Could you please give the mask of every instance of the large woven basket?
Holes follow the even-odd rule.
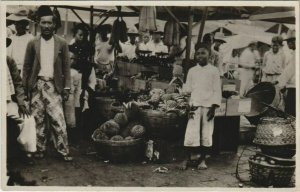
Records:
[[[260,124],[257,127],[255,139],[254,139],[253,143],[260,145],[273,146],[295,145],[296,141],[295,135],[295,131],[294,127],[289,119],[277,118],[267,117],[262,119]]]
[[[145,150],[145,143],[143,139],[142,138],[129,140],[116,141],[106,140],[98,140],[92,137],[93,140],[95,144],[96,149],[99,155],[106,159],[107,159],[114,163],[115,163],[135,162],[143,159]]]
[[[272,185],[275,187],[287,187],[290,183],[292,177],[294,174],[295,168],[294,164],[293,166],[272,165],[268,164],[262,164],[250,159],[248,161],[249,163],[251,178],[252,181],[260,185],[264,186],[268,186]]]
[[[260,145],[261,150],[264,154],[277,157],[285,158],[289,158],[293,157],[296,153],[296,146],[294,145],[275,146],[274,146]]]
[[[184,133],[187,122],[187,118],[180,116],[177,114],[173,112],[164,112],[156,110],[148,109],[143,109],[145,110],[141,110],[140,116],[142,121],[146,128],[149,135],[154,138],[159,138],[169,140],[176,139],[184,136]]]

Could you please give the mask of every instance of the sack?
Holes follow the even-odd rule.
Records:
[[[20,124],[20,134],[17,140],[23,147],[23,149],[27,152],[36,152],[37,149],[36,148],[37,141],[36,134],[36,125],[35,120],[33,116],[29,116],[31,117],[26,117],[22,120],[24,120],[22,124]]]

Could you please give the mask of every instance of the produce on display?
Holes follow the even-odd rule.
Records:
[[[125,22],[122,17],[118,17],[114,22],[113,24],[111,37],[110,40],[110,44],[116,46],[116,47],[118,50],[118,51],[122,52],[121,49],[120,45],[119,47],[119,42],[120,40],[123,44],[124,43],[128,41],[127,31],[127,27]]]
[[[131,128],[130,132],[130,136],[137,138],[143,137],[146,131],[145,127],[141,125],[135,125],[135,126]]]
[[[124,139],[121,135],[117,135],[113,136],[110,140],[115,141],[120,141]]]
[[[108,137],[111,137],[118,134],[120,130],[120,127],[118,123],[117,124],[114,120],[110,120],[108,121],[107,121],[101,125],[99,129],[105,133]]]
[[[179,45],[180,41],[180,27],[178,23],[175,20],[171,19],[166,22],[164,29],[164,37],[163,41],[165,45],[170,46],[174,46]]]
[[[114,121],[119,124],[120,127],[124,127],[128,122],[128,119],[126,114],[124,113],[117,113],[114,118]]]

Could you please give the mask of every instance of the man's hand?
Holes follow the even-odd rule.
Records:
[[[67,101],[69,97],[69,94],[70,90],[68,89],[64,89],[62,93],[63,101]]]
[[[30,115],[30,113],[25,106],[26,105],[20,105],[18,106],[19,110],[20,111],[18,111],[21,118],[25,118],[25,116],[29,117]]]
[[[212,105],[212,107],[210,107],[208,112],[207,115],[208,121],[212,120],[214,118],[215,114],[215,110],[217,106],[216,105]]]

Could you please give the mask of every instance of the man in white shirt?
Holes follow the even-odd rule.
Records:
[[[295,34],[295,30],[290,30],[292,31],[288,31],[287,38],[284,40],[288,42],[287,43],[289,48],[292,52],[293,57],[290,57],[293,59],[289,59],[289,62],[285,68],[282,73],[274,83],[274,84],[278,84],[278,86],[281,90],[283,92],[287,92],[287,94],[285,98],[285,112],[295,117],[296,117],[296,79],[295,75],[296,71],[295,53],[296,47],[295,40],[296,42]]]
[[[65,161],[72,161],[72,158],[69,154],[68,138],[66,128],[66,124],[62,105],[62,101],[68,100],[71,83],[69,55],[68,43],[63,39],[53,34],[55,29],[54,16],[49,6],[40,6],[37,12],[39,19],[39,25],[41,29],[41,36],[38,36],[29,42],[26,49],[23,71],[23,83],[25,88],[26,94],[30,101],[30,109],[32,114],[35,118],[37,129],[37,152],[35,155],[36,158],[44,158],[46,149],[48,134],[52,134],[54,145],[61,159]],[[49,125],[50,131],[47,130],[46,122],[45,120],[46,114],[49,120]]]
[[[30,34],[25,31],[28,29],[26,29],[29,24],[29,20],[30,21],[27,17],[27,10],[23,7],[22,7],[15,13],[10,15],[5,19],[9,20],[14,21],[15,28],[16,30],[16,34],[12,36],[11,35],[12,43],[10,47],[9,47],[7,51],[7,55],[12,58],[13,58],[17,65],[18,69],[21,73],[22,75],[22,71],[24,62],[26,47],[28,43],[32,38],[33,40],[33,35]]]
[[[153,32],[152,36],[153,40],[149,43],[151,43],[151,47],[152,55],[155,55],[157,53],[168,53],[168,47],[165,45],[164,44],[161,38],[162,38],[162,36],[163,32],[159,31],[154,31],[156,32]]]
[[[191,109],[190,112],[190,118],[187,125],[184,142],[184,146],[189,150],[188,157],[190,157],[192,148],[201,147],[201,155],[200,162],[197,169],[206,169],[207,167],[205,160],[207,154],[209,150],[212,145],[212,138],[214,126],[214,121],[215,109],[220,106],[221,102],[221,82],[219,72],[217,68],[209,63],[209,49],[204,44],[200,44],[198,49],[195,53],[195,57],[196,65],[190,69],[188,73],[186,82],[183,87],[183,93],[191,93],[190,102]],[[187,165],[188,159],[182,163],[182,169],[186,169]],[[193,114],[191,117],[191,112]]]
[[[138,34],[138,30],[135,28],[130,28],[127,33],[130,40],[124,43],[120,43],[122,50],[122,54],[121,52],[120,56],[125,56],[130,60],[137,57],[136,56],[137,43],[136,39],[139,35]]]
[[[253,85],[253,81],[256,67],[256,63],[259,62],[260,58],[258,51],[256,50],[257,48],[257,43],[253,41],[254,42],[250,42],[248,46],[242,53],[240,57],[240,63],[239,67],[240,67],[239,71],[240,75],[239,76],[241,81],[240,92],[240,96],[244,96],[252,85]]]
[[[262,81],[272,82],[277,80],[278,76],[279,77],[283,70],[285,66],[285,56],[281,48],[282,46],[282,40],[283,40],[281,36],[276,36],[272,38],[272,49],[265,53],[263,60],[263,64],[264,68],[262,69],[263,73]]]
[[[139,51],[152,51],[152,47],[150,42],[151,38],[150,33],[146,32],[142,34],[142,42],[139,43],[137,49]]]
[[[218,32],[216,32],[214,38],[214,42],[211,47],[211,53],[210,62],[219,69],[220,74],[222,77],[225,71],[225,66],[223,60],[223,54],[220,49],[220,46],[227,42],[224,40],[225,36],[224,33]]]

